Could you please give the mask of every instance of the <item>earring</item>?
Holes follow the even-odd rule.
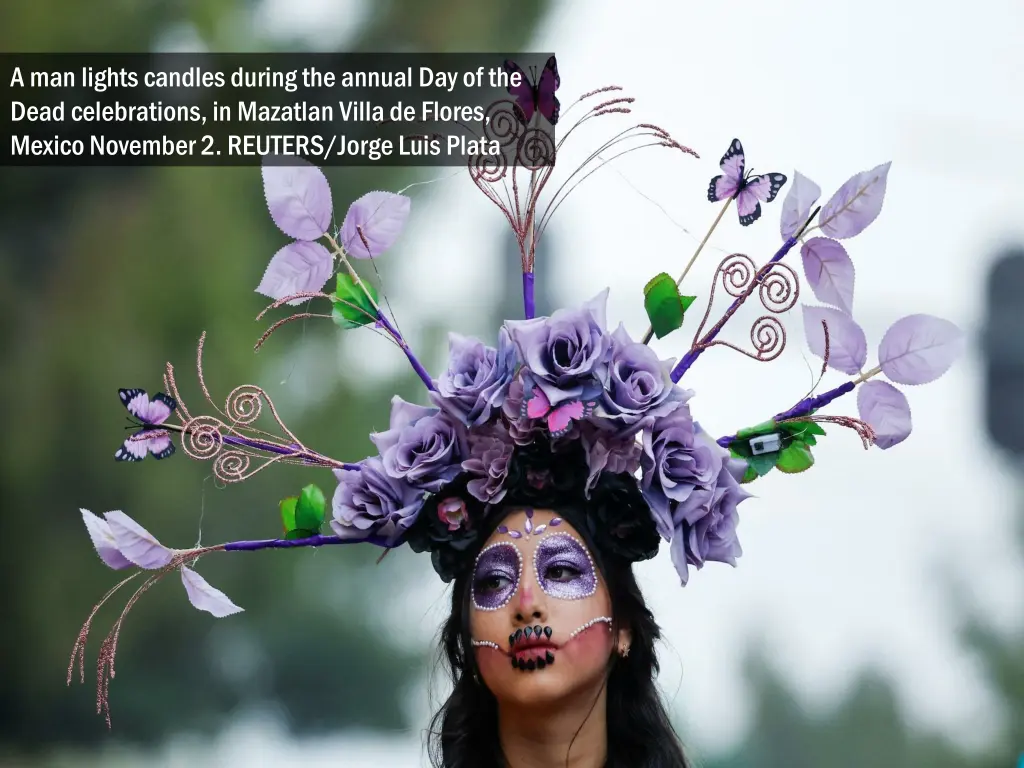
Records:
[[[630,646],[623,646],[619,649],[620,657],[625,658],[629,656]]]

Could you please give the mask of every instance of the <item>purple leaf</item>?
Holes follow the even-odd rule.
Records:
[[[817,299],[822,302],[838,308],[851,316],[854,292],[855,272],[853,264],[844,246],[837,241],[816,236],[802,245],[801,252],[805,276]]]
[[[120,511],[105,512],[105,517],[118,549],[122,555],[132,563],[144,569],[159,569],[170,563],[173,558],[173,551],[159,543],[154,536],[127,515]]]
[[[244,610],[236,605],[221,591],[213,587],[202,577],[194,571],[183,565],[180,569],[183,584],[192,605],[198,609],[210,613],[215,617],[221,618],[238,613]]]
[[[80,509],[89,535],[96,550],[102,561],[109,567],[116,570],[132,567],[132,562],[123,556],[118,548],[113,534],[107,522],[85,509]]]
[[[780,227],[782,238],[786,240],[795,235],[800,228],[808,218],[811,208],[820,197],[821,189],[817,184],[797,171],[784,201],[781,214]]]
[[[404,228],[410,212],[411,200],[407,196],[380,191],[372,191],[362,196],[350,206],[341,229],[341,242],[346,252],[357,258],[371,258],[379,256],[393,245]],[[359,227],[363,231],[360,238]]]
[[[907,385],[916,385],[930,383],[945,374],[964,350],[964,334],[959,328],[948,320],[925,314],[915,314],[903,318],[895,322],[884,335],[879,347],[879,365],[890,381]]]
[[[270,213],[276,225],[286,234],[299,240],[312,241],[322,236],[329,228],[333,212],[331,192],[326,178],[321,170],[298,158],[289,158],[287,162],[301,164],[288,166],[268,163],[263,164],[263,178],[266,199]]]
[[[867,344],[864,332],[850,316],[836,309],[825,307],[814,307],[803,305],[803,318],[808,345],[812,354],[824,359],[825,355],[825,332],[821,321],[827,322],[829,343],[828,367],[849,374],[858,373],[864,366],[867,356]]]
[[[331,253],[319,243],[300,241],[294,241],[281,249],[273,256],[259,285],[256,292],[274,299],[280,299],[299,293],[320,291],[333,274],[334,261]],[[307,300],[302,297],[288,302],[292,307]]]
[[[861,420],[869,424],[876,433],[876,445],[883,450],[893,447],[906,439],[912,431],[911,413],[909,404],[904,394],[889,383],[877,380],[866,382],[860,386],[858,394],[858,409]]]
[[[841,239],[854,237],[861,232],[875,220],[881,211],[887,184],[887,177],[891,164],[891,160],[868,171],[861,172],[850,178],[832,197],[824,206],[819,216],[819,225],[822,232],[830,237]]]

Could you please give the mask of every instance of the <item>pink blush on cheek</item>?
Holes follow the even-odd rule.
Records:
[[[511,670],[511,662],[508,656],[501,652],[490,647],[478,647],[476,650],[476,661],[481,674],[485,679],[496,675],[500,673],[502,669],[507,668]]]
[[[612,649],[612,641],[611,634],[606,624],[600,623],[582,632],[567,643],[557,652],[556,659],[569,661],[585,665],[598,665],[603,664],[607,661]]]

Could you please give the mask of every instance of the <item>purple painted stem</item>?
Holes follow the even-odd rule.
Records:
[[[399,332],[379,310],[377,316],[377,321],[394,339],[402,349],[416,373],[421,379],[429,390],[434,391],[435,387],[431,377],[418,360]]]
[[[309,538],[292,540],[280,539],[244,541],[229,542],[223,545],[224,551],[255,551],[264,549],[281,548],[315,547],[328,545],[368,543],[387,549],[394,548],[399,543],[389,543],[385,537],[372,536],[364,539],[343,539],[335,535],[317,535]]]
[[[774,416],[772,421],[779,422],[799,418],[807,415],[827,405],[839,397],[854,390],[856,385],[853,381],[848,381],[843,384],[818,396],[806,398],[790,409]],[[727,447],[736,439],[736,435],[730,435],[718,439],[717,443],[723,447]]]
[[[736,298],[718,323],[699,341],[689,350],[671,372],[671,379],[676,384],[705,349],[710,342],[714,340],[724,325],[768,274],[772,265],[782,259],[792,248],[797,242],[797,237],[789,238],[770,260],[758,271],[747,290],[740,296]],[[715,280],[719,279],[716,272]]]
[[[240,447],[244,447],[285,456],[302,456],[305,463],[311,465],[337,467],[337,464],[327,463],[310,455],[297,445],[284,446],[256,439],[233,435],[220,435],[224,444]],[[340,468],[351,470],[360,470],[359,464],[343,463]]]
[[[534,272],[523,273],[523,286],[524,312],[526,320],[535,318],[535,287]]]

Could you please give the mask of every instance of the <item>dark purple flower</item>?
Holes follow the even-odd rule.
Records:
[[[358,470],[333,470],[340,483],[332,499],[333,518],[330,524],[335,533],[342,539],[363,539],[373,535],[383,535],[393,542],[414,522],[422,506],[425,494],[404,481],[391,476],[386,472],[380,457],[370,457],[361,462]]]
[[[481,429],[472,431],[469,436],[469,458],[462,463],[462,469],[474,477],[468,482],[467,491],[482,503],[498,503],[505,495],[504,485],[515,446],[509,434],[502,425],[496,424]]]
[[[392,477],[404,480],[414,487],[434,493],[461,472],[461,463],[466,456],[466,431],[464,425],[437,409],[413,405],[396,396],[392,401],[391,427],[387,432],[371,434],[371,439],[378,448],[384,469]]]
[[[588,423],[582,427],[581,434],[582,445],[586,452],[589,471],[585,492],[588,499],[602,472],[617,474],[625,473],[634,474],[639,467],[642,450],[641,445],[632,434],[617,434],[601,429],[596,424]]]
[[[641,460],[642,473],[641,488],[650,507],[660,533],[665,540],[671,540],[675,525],[673,521],[676,506],[687,501],[696,488],[713,483],[721,463],[720,459],[716,460],[717,452],[704,441],[698,441],[695,436],[696,428],[688,406],[683,404],[667,416],[656,420],[643,433],[643,454]]]
[[[674,512],[675,527],[670,548],[672,560],[683,585],[688,582],[688,569],[691,565],[699,569],[708,561],[723,562],[735,566],[737,558],[742,555],[742,548],[737,537],[738,515],[737,508],[740,503],[751,496],[739,483],[747,464],[741,460],[730,458],[728,452],[716,446],[704,433],[699,433],[697,439],[714,447],[717,470],[712,484],[694,489],[685,502],[678,504]]]
[[[505,398],[516,367],[516,352],[506,329],[502,328],[499,333],[498,349],[486,346],[480,341],[455,334],[449,335],[449,359],[448,370],[436,381],[437,391],[431,394],[432,401],[443,410],[470,427],[478,426],[489,420],[494,409],[500,406]]]
[[[517,321],[505,321],[524,366],[532,375],[534,382],[544,393],[553,407],[564,401],[589,396],[589,391],[598,391],[606,376],[611,337],[605,332],[608,288],[577,310],[560,309],[548,317]]]
[[[613,343],[607,379],[602,397],[600,414],[629,425],[637,424],[641,419],[652,419],[662,417],[674,410],[692,396],[692,392],[676,387],[671,378],[671,371],[674,361],[661,361],[649,346],[632,340],[621,324],[611,336]]]

